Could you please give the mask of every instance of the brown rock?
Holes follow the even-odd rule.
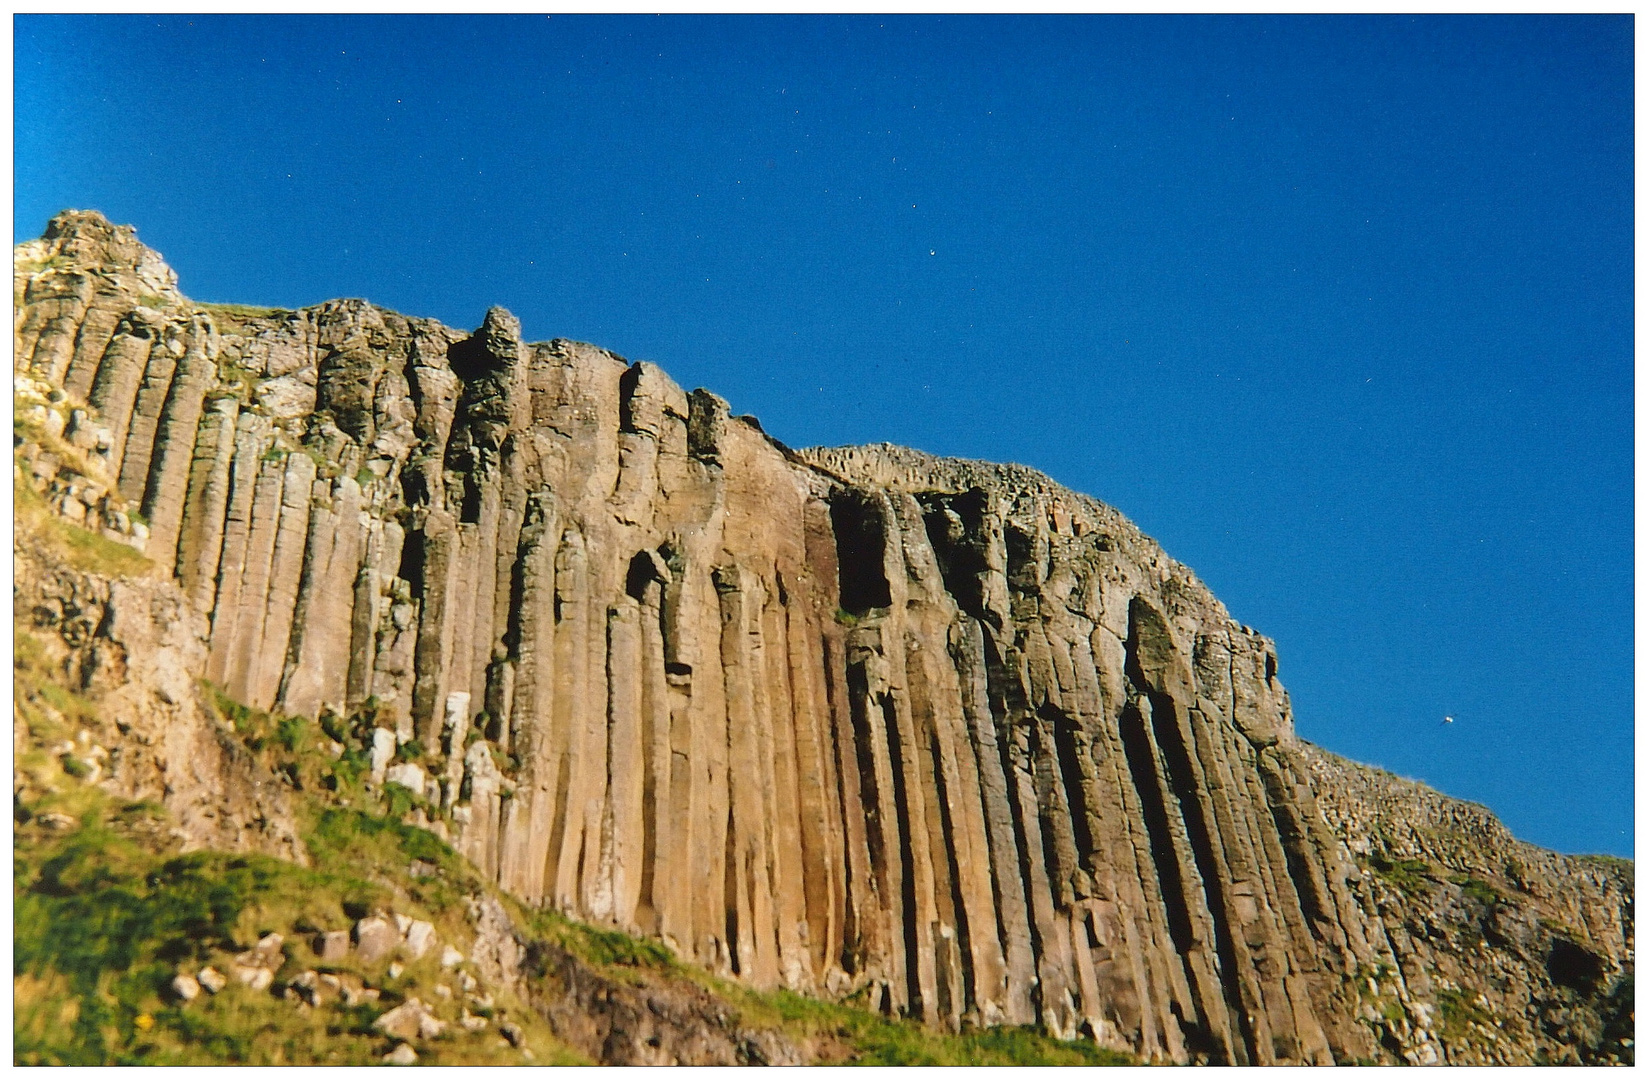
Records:
[[[344,959],[348,954],[350,946],[350,932],[345,930],[323,932],[315,937],[313,950],[318,958],[327,962],[333,962]]]
[[[393,1065],[411,1065],[416,1063],[418,1059],[417,1053],[410,1044],[402,1042],[382,1058],[385,1063]]]
[[[181,972],[171,982],[171,990],[176,998],[185,1003],[192,1001],[201,993],[201,985],[195,978]]]
[[[372,1028],[396,1039],[407,1040],[417,1038],[428,1039],[438,1037],[444,1029],[445,1024],[432,1015],[427,1006],[416,997],[412,997],[379,1017],[373,1023]]]
[[[357,921],[353,931],[357,958],[364,964],[373,964],[389,956],[401,943],[401,934],[391,921],[379,915],[372,915]]]

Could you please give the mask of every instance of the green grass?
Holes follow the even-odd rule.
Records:
[[[1591,863],[1611,871],[1628,876],[1634,875],[1634,864],[1633,860],[1606,854],[1586,854],[1572,857],[1578,861]]]
[[[632,937],[620,932],[586,925],[570,919],[550,908],[524,912],[524,921],[535,938],[555,944],[594,967],[648,968],[660,972],[683,972],[687,970],[663,943]],[[707,981],[701,985],[714,985]]]
[[[387,908],[435,921],[445,941],[463,941],[463,896],[480,886],[451,849],[426,832],[359,812],[324,810],[312,817],[307,835],[312,869],[263,856],[204,851],[182,854],[167,830],[164,812],[149,803],[120,803],[88,788],[94,802],[68,834],[41,825],[37,814],[18,827],[14,853],[14,1061],[19,1064],[375,1064],[390,1044],[369,1027],[376,1017],[413,992],[428,1000],[440,973],[432,956],[409,965],[398,980],[356,968],[383,989],[382,1001],[305,1010],[270,993],[232,987],[183,1006],[166,993],[172,975],[210,961],[225,971],[224,956],[245,949],[270,930],[287,935],[278,983],[320,963],[308,947],[309,932],[341,928],[374,908]],[[505,1064],[521,1058],[499,1046],[495,1031],[483,1037],[458,1036],[419,1044],[420,1059],[427,1063]],[[524,1028],[539,1063],[575,1063],[581,1060],[552,1038],[542,1020],[502,996],[509,1018]],[[407,872],[413,857],[437,864],[435,876],[413,879]],[[328,967],[350,971],[348,960]]]
[[[1490,1028],[1495,1028],[1494,1018],[1476,1005],[1474,995],[1460,989],[1447,989],[1437,992],[1437,1003],[1442,1022],[1441,1034],[1451,1042],[1468,1038],[1469,1024],[1478,1024]]]
[[[216,303],[196,301],[196,306],[212,313],[226,315],[239,319],[275,318],[287,314],[289,309],[274,307],[229,303]]]
[[[1409,896],[1421,896],[1429,893],[1433,884],[1431,867],[1425,861],[1406,859],[1391,859],[1379,853],[1368,857],[1368,865],[1378,876],[1387,881]]]
[[[1491,884],[1478,878],[1461,875],[1450,876],[1450,882],[1459,886],[1464,894],[1486,907],[1493,908],[1500,904],[1503,898],[1498,889]]]
[[[785,990],[761,991],[716,976],[679,960],[661,943],[581,924],[547,909],[523,914],[523,921],[534,937],[554,944],[619,981],[629,981],[629,972],[638,970],[691,983],[711,992],[728,1004],[739,1025],[757,1029],[778,1029],[797,1041],[834,1041],[843,1053],[843,1065],[1137,1065],[1132,1056],[1101,1048],[1086,1040],[1060,1041],[1032,1028],[999,1027],[952,1033],[877,1014],[853,1004],[824,1001]]]
[[[14,482],[14,508],[15,522],[20,532],[25,530],[76,569],[111,577],[130,578],[148,573],[153,567],[153,562],[131,547],[66,521],[51,512],[43,498],[26,483]]]
[[[853,1054],[844,1064],[871,1066],[913,1065],[934,1066],[980,1066],[1127,1065],[1138,1064],[1131,1056],[1104,1049],[1084,1040],[1063,1042],[1029,1027],[997,1027],[953,1033],[937,1030],[912,1022],[887,1018],[854,1006],[816,1000],[788,991],[760,992],[726,986],[725,991],[741,1004],[741,1019],[758,1027],[773,1024],[796,1036],[833,1035],[851,1048]]]
[[[74,265],[72,260],[68,257],[63,255],[56,255],[40,260],[16,260],[15,269],[17,273],[31,276],[50,270],[68,269]]]

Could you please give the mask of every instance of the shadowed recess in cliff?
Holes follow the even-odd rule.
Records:
[[[842,609],[854,615],[862,615],[873,609],[888,607],[892,602],[883,564],[886,540],[881,508],[871,496],[858,492],[845,492],[830,500],[830,515],[835,534],[839,572],[839,590]]]
[[[937,559],[946,589],[961,609],[976,618],[985,618],[984,580],[989,570],[986,539],[983,534],[989,494],[979,487],[958,494],[922,493],[920,497],[927,536]]]
[[[1093,857],[1095,849],[1084,788],[1085,784],[1081,768],[1082,753],[1077,747],[1078,723],[1062,710],[1045,702],[1037,711],[1044,730],[1051,733],[1062,789],[1079,864],[1086,866]]]

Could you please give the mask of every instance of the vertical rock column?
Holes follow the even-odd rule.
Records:
[[[217,561],[217,582],[212,609],[211,643],[206,678],[220,686],[225,685],[234,636],[241,614],[242,579],[247,565],[247,551],[262,460],[272,438],[266,418],[256,414],[242,414],[235,430],[235,447],[229,475],[229,489],[220,556]]]
[[[178,367],[160,419],[150,473],[141,507],[150,522],[150,537],[145,551],[159,565],[170,567],[177,565],[178,542],[190,481],[191,467],[196,451],[205,394],[216,381],[215,331],[207,318],[197,315],[191,322],[185,353]]]
[[[298,588],[289,653],[279,698],[286,713],[315,715],[323,705],[343,706],[346,701],[356,576],[360,566],[363,535],[361,488],[353,477],[315,482],[301,582]]]
[[[252,685],[263,644],[263,629],[267,613],[270,576],[284,500],[283,491],[289,456],[276,450],[262,459],[253,495],[237,601],[233,611],[223,613],[232,617],[222,684],[230,697],[250,703]]]
[[[554,632],[555,691],[553,701],[555,741],[549,751],[557,779],[557,806],[549,856],[553,877],[553,901],[560,910],[573,913],[583,909],[589,892],[584,885],[597,873],[601,793],[605,787],[604,745],[606,704],[604,663],[592,663],[591,637],[600,642],[602,659],[605,653],[605,634],[596,635],[585,547],[581,532],[567,528],[556,556],[554,583],[558,615]],[[597,738],[601,747],[590,745]]]
[[[280,515],[272,551],[263,624],[259,629],[256,655],[247,672],[248,701],[260,708],[270,708],[276,699],[284,673],[306,551],[310,508],[317,467],[308,453],[293,453],[287,459],[283,478]]]
[[[143,499],[149,478],[149,468],[162,412],[171,393],[171,386],[178,360],[186,351],[181,327],[167,322],[149,357],[136,397],[124,444],[112,458],[118,468],[118,486],[123,497],[135,503]]]
[[[110,433],[109,461],[117,470],[122,457],[133,410],[157,333],[155,313],[139,307],[124,319],[109,343],[92,386],[89,403],[98,410]]]
[[[92,295],[76,336],[73,354],[63,375],[63,387],[66,393],[83,402],[89,393],[100,362],[120,322],[135,305],[135,301],[121,282],[106,275],[99,275],[94,279]]]
[[[553,496],[547,492],[532,496],[522,527],[515,569],[518,576],[520,601],[510,635],[513,645],[513,660],[519,673],[512,697],[512,713],[508,719],[515,750],[523,763],[523,776],[515,797],[524,814],[518,825],[505,837],[500,861],[503,886],[531,903],[545,898],[545,879],[556,807],[559,758],[554,727],[557,670],[555,666],[555,557],[560,535],[559,513]]]
[[[452,648],[451,628],[454,612],[453,577],[458,535],[456,523],[444,508],[435,505],[425,512],[422,529],[412,533],[407,540],[419,554],[420,616],[417,631],[415,659],[416,680],[413,688],[412,710],[418,739],[426,746],[438,745],[442,735],[444,715],[442,709],[450,685],[447,674]]]
[[[209,612],[213,609],[231,487],[231,467],[234,459],[239,402],[235,397],[221,396],[208,402],[195,439],[181,523],[176,570],[180,584],[198,610]]]
[[[978,774],[987,839],[991,876],[1004,966],[1003,987],[997,1001],[1001,1022],[1024,1026],[1036,1021],[1032,993],[1035,982],[1034,952],[1014,827],[1014,817],[1003,769],[1004,758],[991,705],[985,657],[985,637],[982,623],[964,615],[952,648],[962,682],[962,703]],[[992,999],[981,993],[981,1003]]]
[[[637,931],[635,916],[640,897],[645,851],[644,799],[647,777],[647,754],[643,739],[645,683],[641,603],[628,593],[606,610],[608,686],[607,701],[605,804],[601,833],[601,859],[604,875],[610,877],[610,919],[617,925],[632,933]]]
[[[25,299],[28,310],[20,336],[19,365],[29,356],[27,368],[34,377],[61,386],[65,371],[73,354],[75,338],[93,290],[92,278],[82,272],[67,270],[49,270],[30,281]]]
[[[795,601],[784,608],[785,659],[789,666],[797,807],[800,823],[799,850],[804,888],[806,939],[812,976],[820,981],[839,964],[842,945],[842,895],[845,885],[837,783],[832,768],[831,716],[824,687],[827,675],[822,669],[822,634],[807,600],[820,601],[810,589],[794,588]],[[810,580],[799,584],[816,587]]]
[[[724,566],[714,573],[722,611],[721,666],[725,681],[730,811],[727,838],[726,895],[727,941],[735,972],[755,985],[769,987],[778,984],[778,967],[772,924],[769,855],[771,847],[765,802],[766,793],[759,745],[761,720],[754,699],[752,662],[749,652],[750,577],[738,566]]]

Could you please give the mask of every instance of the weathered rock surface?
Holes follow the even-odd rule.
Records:
[[[1327,755],[1297,738],[1273,643],[1234,620],[1195,577],[1114,510],[1022,467],[947,460],[888,445],[792,452],[708,391],[683,392],[658,367],[567,340],[528,344],[502,308],[470,334],[349,299],[286,313],[187,302],[157,255],[95,213],[67,212],[17,254],[16,372],[66,394],[80,442],[149,521],[145,550],[165,579],[75,607],[130,671],[149,647],[172,656],[155,678],[185,711],[201,676],[254,707],[307,715],[381,705],[372,777],[420,787],[447,835],[484,873],[525,901],[663,940],[685,957],[753,983],[833,996],[865,990],[879,1007],[945,1025],[1033,1023],[1160,1061],[1271,1062],[1629,1060],[1634,895],[1630,865],[1558,856],[1517,843],[1485,812]],[[609,1030],[584,1032],[606,1060],[774,1060],[709,1022],[661,1025],[710,1042],[677,1046],[642,1021],[660,1008],[635,989],[617,1052]],[[565,995],[631,999],[538,957]],[[414,740],[428,756],[389,775],[396,747]],[[199,727],[162,710],[154,737]]]
[[[243,743],[217,719],[198,682],[206,656],[207,619],[172,585],[156,579],[107,577],[65,564],[39,539],[30,523],[19,518],[14,539],[14,613],[19,622],[36,634],[70,686],[97,700],[115,751],[97,762],[96,782],[125,798],[163,803],[186,849],[207,848],[261,851],[301,863],[306,859],[285,789],[248,754]]]

